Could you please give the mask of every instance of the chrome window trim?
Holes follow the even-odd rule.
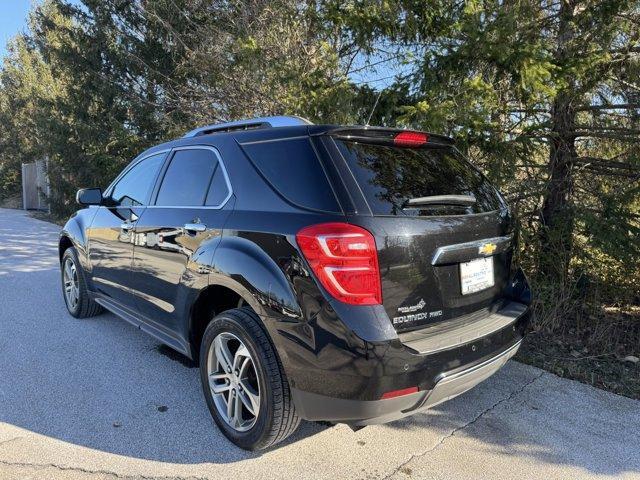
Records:
[[[272,138],[268,139],[258,140],[251,141],[239,142],[241,146],[250,146],[258,144],[272,143],[277,142],[283,142],[302,139],[308,139],[312,138],[308,135],[294,135],[296,136],[282,137]]]
[[[183,150],[208,150],[212,152],[217,159],[219,164],[222,168],[223,177],[227,186],[228,192],[227,196],[217,205],[213,206],[209,205],[191,205],[187,206],[177,205],[155,205],[155,204],[146,206],[146,208],[154,208],[199,209],[210,209],[215,210],[222,209],[233,195],[233,191],[226,167],[219,152],[215,147],[203,145],[190,145],[186,146],[176,147],[171,149],[171,153]],[[169,161],[173,161],[173,157],[171,157]],[[162,185],[162,181],[159,186],[159,189]],[[157,200],[157,197],[154,202]]]

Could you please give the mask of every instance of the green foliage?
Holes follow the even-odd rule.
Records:
[[[520,257],[540,286],[547,284],[563,298],[572,298],[582,290],[586,271],[591,285],[608,286],[599,290],[604,302],[628,304],[638,302],[640,291],[636,278],[640,278],[639,208],[640,160],[637,149],[639,100],[637,80],[630,77],[629,71],[639,72],[640,4],[631,1],[550,3],[530,1],[508,4],[496,1],[454,3],[434,24],[448,24],[447,34],[418,26],[412,34],[425,47],[422,61],[415,66],[413,103],[402,107],[401,121],[408,125],[448,132],[506,193],[519,218],[525,247]],[[407,15],[419,15],[417,4],[407,1],[397,19],[399,25]],[[404,41],[405,35],[394,38],[398,49],[416,48]],[[558,303],[548,299],[546,306]]]
[[[586,303],[627,306],[640,303],[640,149],[637,141],[640,131],[640,5],[637,0],[562,2],[475,0],[466,2],[405,0],[295,2],[291,0],[208,2],[193,0],[84,0],[78,7],[63,0],[47,0],[31,12],[29,34],[16,36],[0,72],[0,197],[19,192],[20,163],[49,158],[53,212],[60,217],[75,209],[73,198],[78,186],[105,186],[127,162],[149,145],[178,136],[195,125],[256,115],[299,114],[317,122],[354,123],[412,127],[452,135],[460,147],[506,195],[518,220],[522,249],[516,257],[534,278],[538,291],[539,328],[559,328]],[[354,80],[361,72],[389,79],[383,83]]]

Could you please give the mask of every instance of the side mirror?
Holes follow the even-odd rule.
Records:
[[[96,205],[101,205],[103,200],[101,188],[88,188],[86,189],[81,189],[77,192],[76,197],[76,202],[83,206]]]

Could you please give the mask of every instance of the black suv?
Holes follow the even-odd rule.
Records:
[[[245,449],[262,449],[285,439],[303,419],[346,423],[354,428],[391,421],[424,410],[464,392],[497,371],[518,349],[529,319],[530,289],[522,272],[511,267],[514,244],[514,224],[503,198],[481,173],[462,157],[449,138],[422,132],[382,128],[315,125],[296,117],[268,117],[199,128],[179,139],[149,149],[134,160],[103,193],[100,189],[80,189],[76,199],[83,206],[64,226],[59,245],[64,299],[71,315],[86,318],[107,309],[199,363],[205,399],[215,421],[230,441]]]

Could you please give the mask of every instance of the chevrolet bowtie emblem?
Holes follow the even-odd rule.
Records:
[[[486,255],[490,255],[494,253],[497,247],[496,244],[492,243],[486,243],[479,247],[479,254]]]

